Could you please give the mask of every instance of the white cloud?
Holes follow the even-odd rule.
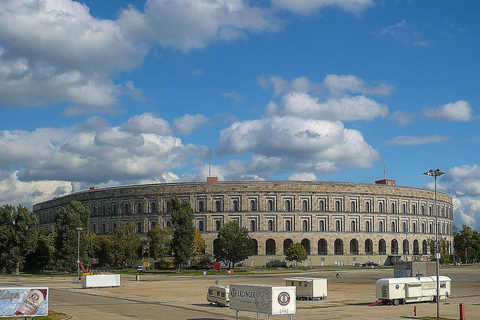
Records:
[[[393,139],[387,141],[388,144],[393,145],[407,146],[414,145],[421,145],[435,143],[440,143],[448,140],[452,138],[448,136],[439,136],[435,135],[433,136],[416,137],[410,136],[400,136]]]
[[[457,121],[466,122],[471,121],[478,118],[473,116],[473,109],[467,101],[463,100],[460,100],[454,103],[449,103],[439,107],[432,108],[428,108],[424,110],[424,115],[427,117],[441,120],[450,121]]]
[[[211,120],[210,119],[200,114],[192,115],[187,114],[181,118],[178,118],[174,119],[174,129],[176,133],[184,135],[187,134],[191,133],[193,131],[197,130],[202,127],[207,123]]]
[[[318,98],[313,97],[306,93],[294,92],[286,95],[282,97],[280,105],[270,102],[266,110],[267,116],[280,115],[292,115],[316,119],[330,120],[334,121],[339,120],[345,121],[366,120],[370,121],[378,117],[386,117],[389,111],[387,106],[378,103],[372,99],[362,96],[334,98],[320,102]]]
[[[300,168],[304,171],[330,173],[340,169],[354,167],[367,168],[380,159],[378,152],[365,142],[362,135],[359,131],[345,128],[341,122],[334,122],[297,118],[289,116],[239,122],[233,124],[228,128],[221,131],[219,151],[220,155],[233,154],[245,154],[250,153],[268,158],[276,157],[280,159],[276,170],[288,171],[294,168]],[[273,168],[275,163],[268,162],[268,166]]]
[[[414,46],[427,48],[432,46],[433,44],[432,40],[425,39],[422,31],[418,30],[418,26],[415,24],[409,24],[406,20],[402,20],[396,24],[384,27],[381,31],[374,33],[380,36],[389,36],[405,44]]]
[[[377,95],[390,95],[394,91],[394,87],[392,85],[385,83],[381,83],[376,86],[372,86],[368,85],[365,81],[353,75],[327,75],[322,82],[322,86],[328,90],[332,96],[341,96],[349,93],[354,94]]]
[[[372,0],[298,0],[294,1],[288,0],[272,0],[272,4],[277,7],[281,9],[288,10],[298,14],[308,14],[324,8],[332,6],[337,7],[345,11],[354,13],[358,14],[362,12],[368,8],[375,5],[375,2]]]
[[[395,122],[398,126],[402,127],[408,125],[413,122],[415,121],[415,114],[409,112],[399,111],[394,111],[390,116],[390,117],[394,123]]]
[[[123,130],[132,132],[141,133],[152,133],[160,135],[170,135],[172,134],[169,123],[163,119],[157,118],[151,113],[145,113],[138,116],[134,116],[127,121],[123,126]]]
[[[235,91],[231,91],[233,92],[228,92],[222,93],[222,97],[227,98],[231,98],[237,102],[238,102],[244,98],[245,96],[244,94],[240,94]]]
[[[317,176],[313,173],[309,173],[303,172],[301,173],[297,173],[290,175],[287,179],[287,180],[298,181],[315,181],[317,180]]]

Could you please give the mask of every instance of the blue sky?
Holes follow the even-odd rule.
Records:
[[[57,196],[86,189],[93,184],[101,187],[145,183],[207,180],[209,152],[212,156],[212,174],[223,180],[316,180],[368,182],[383,178],[385,166],[387,178],[397,180],[398,185],[433,188],[433,179],[421,174],[427,170],[439,168],[447,173],[438,180],[438,188],[454,197],[456,226],[467,224],[480,231],[479,102],[480,5],[475,2],[342,0],[197,0],[99,1],[43,0],[13,1],[0,2],[0,203],[31,205]]]

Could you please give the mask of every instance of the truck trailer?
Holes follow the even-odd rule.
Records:
[[[325,278],[296,277],[283,278],[286,282],[287,286],[296,286],[296,300],[326,300],[327,296],[327,279]]]
[[[376,281],[376,297],[378,301],[384,304],[391,304],[396,305],[400,304],[427,301],[436,301],[436,276],[430,276],[426,277],[414,277],[392,278],[383,278]],[[440,300],[447,299],[451,296],[451,279],[446,276],[439,276],[439,296]]]

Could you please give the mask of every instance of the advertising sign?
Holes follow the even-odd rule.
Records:
[[[48,314],[49,287],[0,287],[0,317],[24,317],[47,316]]]
[[[230,308],[239,311],[247,311],[272,315],[291,315],[296,313],[296,287],[292,286],[280,286],[258,285],[246,285],[230,284]]]

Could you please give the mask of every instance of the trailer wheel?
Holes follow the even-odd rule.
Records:
[[[392,302],[392,303],[394,306],[398,306],[399,304],[399,300],[398,299],[394,299]]]

